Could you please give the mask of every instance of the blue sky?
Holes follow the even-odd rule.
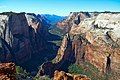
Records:
[[[120,12],[120,0],[0,0],[0,12],[12,11],[15,12],[26,12],[40,14],[52,14],[63,15],[67,15],[71,12],[87,11],[109,11]]]

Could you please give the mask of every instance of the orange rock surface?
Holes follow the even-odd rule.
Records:
[[[15,68],[15,64],[13,63],[0,63],[0,80],[16,80],[15,75],[16,71]]]
[[[63,72],[65,71],[60,71],[56,70],[54,73],[54,77],[53,80],[90,80],[92,79],[88,78],[84,75],[74,75],[67,73]]]

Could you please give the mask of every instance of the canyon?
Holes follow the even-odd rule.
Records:
[[[25,12],[19,13],[8,12],[4,13],[1,13],[0,16],[0,60],[1,64],[7,62],[13,62],[17,65],[21,66],[28,71],[32,72],[33,74],[35,70],[35,75],[38,76],[42,76],[47,75],[55,80],[91,80],[94,76],[91,77],[87,74],[86,79],[75,79],[73,79],[73,78],[74,74],[70,73],[69,72],[69,68],[72,64],[76,64],[77,66],[81,66],[85,68],[84,71],[90,68],[89,64],[95,67],[98,71],[93,73],[100,75],[100,77],[106,75],[110,74],[113,75],[107,78],[109,80],[119,80],[120,78],[120,13],[118,12],[71,12],[68,16],[63,18],[57,22],[52,28],[53,29],[56,27],[62,31],[62,33],[58,32],[64,36],[60,36],[53,33],[50,33],[50,29],[51,25],[47,20],[45,17],[47,16],[40,15],[36,15],[33,13],[23,13]],[[50,42],[55,40],[59,40],[61,44],[59,46],[54,43]],[[71,79],[66,79],[71,76],[68,75],[73,75]],[[87,79],[87,78],[87,76],[90,77],[90,78]],[[55,78],[55,73],[57,74]],[[60,79],[62,77],[65,79]],[[39,68],[37,67],[40,66]],[[79,77],[80,78],[80,74]]]
[[[48,32],[48,29],[50,25],[46,21],[43,17],[39,15],[40,16],[33,14],[35,13],[25,13],[23,12],[19,13],[9,12],[5,12],[0,14],[0,62],[12,62],[16,63],[16,64],[21,66],[25,69],[26,69],[31,72],[33,71],[37,72],[39,65],[41,65],[44,61],[49,60],[50,60],[54,57],[58,47],[53,43],[48,42],[48,40],[50,37],[54,37],[58,39],[59,39],[59,36],[56,36]],[[30,65],[33,64],[32,66]],[[52,41],[52,38],[51,39]]]

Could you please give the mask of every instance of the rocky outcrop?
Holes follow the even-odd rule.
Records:
[[[53,80],[91,80],[91,79],[84,75],[75,75],[67,73],[63,72],[65,71],[60,71],[56,70],[54,73],[54,77]]]
[[[1,48],[2,53],[0,53],[1,56],[0,59],[3,59],[0,61],[7,61],[11,60],[10,61],[14,59],[15,62],[19,64],[23,63],[29,60],[33,54],[39,54],[40,52],[41,51],[47,47],[45,46],[46,42],[45,38],[48,34],[48,29],[47,29],[49,25],[48,26],[45,22],[45,20],[37,18],[35,14],[18,13],[14,13],[10,12],[12,13],[1,13],[0,16],[0,35],[2,42],[0,42],[2,46]]]
[[[14,63],[0,63],[0,80],[16,80],[16,75],[15,77],[16,72],[15,65]]]
[[[62,29],[64,33],[65,33],[69,32],[73,24],[75,27],[77,25],[86,18],[89,18],[91,15],[87,12],[71,12],[67,19],[63,20],[65,21],[59,22],[58,22],[57,26],[61,29]]]

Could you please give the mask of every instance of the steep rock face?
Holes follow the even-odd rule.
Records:
[[[72,48],[72,42],[71,42],[69,34],[66,34],[64,37],[63,42],[62,40],[62,44],[58,51],[57,56],[51,61],[53,62],[46,62],[42,64],[38,73],[38,76],[42,75],[46,75],[53,76],[55,70],[59,70],[68,71],[68,67],[73,63],[75,62],[75,59],[74,54]]]
[[[0,61],[6,61],[4,62],[8,61],[12,61],[12,58],[13,56],[11,47],[10,47],[12,43],[12,37],[13,37],[10,31],[10,28],[6,26],[8,26],[8,19],[9,19],[8,15],[0,15]]]
[[[1,19],[0,17],[0,24],[1,22],[0,27],[1,25],[0,31],[0,35],[1,39],[3,39],[11,49],[10,52],[7,52],[5,48],[3,52],[3,55],[9,54],[7,53],[12,54],[13,54],[13,57],[16,62],[21,64],[22,63],[30,59],[33,54],[37,54],[38,53],[42,50],[45,49],[45,42],[46,44],[45,37],[46,37],[48,33],[47,29],[48,25],[45,24],[41,18],[41,20],[36,17],[35,14],[18,13],[12,13],[12,14],[10,13],[9,15],[7,14],[0,15]],[[3,44],[2,44],[3,46],[5,45]],[[3,58],[2,56],[1,58]],[[7,60],[6,58],[5,60]]]
[[[30,46],[31,48],[29,37],[29,27],[25,16],[24,13],[22,14],[13,14],[9,17],[8,26],[6,27],[10,27],[10,30],[13,37],[12,42],[12,46],[11,46],[14,52],[12,52],[16,55],[15,56],[16,61],[22,63],[20,62],[25,61],[29,59],[31,55],[31,51],[32,53]]]
[[[61,61],[62,60],[66,60],[73,62],[74,61],[73,57],[74,57],[74,55],[72,51],[73,51],[72,48],[72,42],[71,42],[69,34],[66,34],[63,39],[62,43],[58,51],[56,58],[54,59],[55,63]],[[71,53],[70,54],[70,52],[71,52]],[[72,60],[73,60],[73,61],[72,61]]]
[[[72,41],[72,48],[75,56],[76,62],[76,64],[79,64],[77,65],[82,64],[80,63],[85,61],[85,57],[86,45],[87,45],[91,44],[82,36],[78,35],[74,35]]]
[[[16,73],[15,64],[13,63],[0,63],[0,79],[3,80],[16,80],[15,73]]]
[[[97,15],[93,13],[89,13],[92,15],[90,17],[86,18],[83,20],[78,24],[72,22],[70,26],[68,24],[67,27],[71,27],[71,28],[69,32],[71,38],[72,44],[72,48],[75,58],[77,64],[80,64],[85,61],[88,61],[96,67],[102,72],[111,72],[119,74],[120,69],[120,54],[119,56],[120,50],[120,45],[119,41],[120,35],[119,36],[120,28],[120,13],[107,13],[103,12],[105,13],[98,13]],[[73,17],[72,16],[72,21],[76,20]],[[65,55],[66,53],[62,53],[61,51],[62,55]],[[116,79],[119,79],[118,75]],[[67,48],[62,47],[64,48],[63,50]],[[72,52],[67,52],[67,53],[71,53]],[[78,16],[77,14],[76,18]],[[65,22],[64,20],[63,23]]]
[[[87,12],[71,12],[67,19],[63,20],[65,21],[59,22],[58,22],[57,26],[65,32],[63,33],[69,32],[73,24],[74,26],[77,25],[86,18],[89,18],[91,15]]]
[[[1,38],[3,38],[7,43],[11,45],[12,43],[12,39],[11,41],[12,36],[10,30],[9,29],[11,28],[7,27],[8,25],[8,19],[9,19],[8,15],[0,15],[0,34]]]
[[[119,37],[120,39],[119,33],[120,29],[119,14],[107,13],[103,13],[99,14],[99,15],[95,17],[90,17],[92,18],[88,19],[87,18],[78,25],[79,26],[75,28],[74,25],[70,32],[72,34],[83,34],[86,36],[82,36],[86,39],[91,43],[89,45],[85,45],[86,49],[85,52],[86,50],[86,59],[87,59],[97,67],[102,70],[106,70],[105,69],[107,65],[107,58],[109,54],[111,54],[110,58],[111,60],[111,69],[116,69],[115,66],[113,67],[112,65],[116,65],[115,64],[119,67],[120,67],[119,58],[118,60],[119,56],[119,48],[120,50],[119,45],[120,45],[119,42]],[[115,57],[114,55],[118,55],[118,58],[117,56]],[[117,49],[117,53],[116,51]],[[119,69],[118,67],[117,69]]]
[[[0,37],[0,61],[2,62],[4,62],[15,61],[13,60],[14,54],[10,54],[12,53],[12,49],[11,48],[5,40]]]

